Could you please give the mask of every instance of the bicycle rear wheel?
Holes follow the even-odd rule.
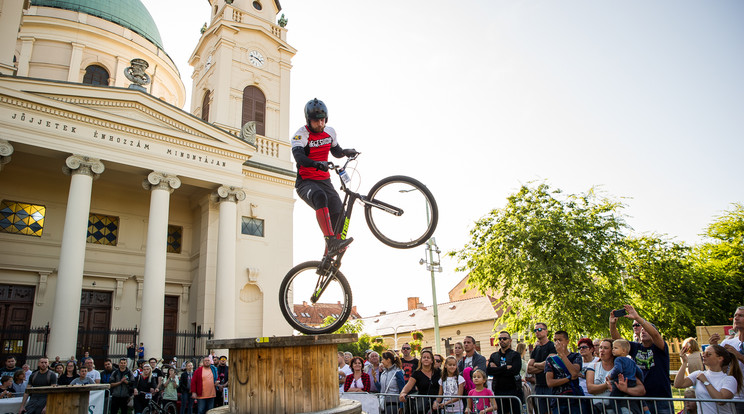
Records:
[[[391,247],[404,249],[416,247],[426,242],[433,234],[436,228],[438,220],[438,209],[435,199],[427,187],[417,180],[406,176],[391,176],[380,181],[373,186],[366,199],[371,203],[365,205],[365,216],[368,226],[375,237],[383,243]]]
[[[352,296],[350,287],[347,280],[342,273],[338,270],[328,276],[327,285],[320,295],[315,301],[313,296],[318,289],[322,271],[320,261],[308,261],[300,264],[291,269],[284,278],[280,286],[279,295],[280,308],[284,317],[293,328],[305,334],[322,334],[335,332],[343,325],[350,315],[352,308]]]

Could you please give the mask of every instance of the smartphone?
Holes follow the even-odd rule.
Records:
[[[627,311],[623,308],[624,309],[613,310],[613,316],[616,317],[621,317],[627,315]]]

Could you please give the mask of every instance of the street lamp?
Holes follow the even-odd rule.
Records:
[[[397,352],[398,348],[397,346],[398,338],[398,330],[401,328],[406,327],[410,327],[414,328],[417,326],[414,324],[401,324],[403,325],[398,325],[393,328],[394,327],[380,328],[375,331],[378,332],[383,329],[393,329],[394,331],[394,348]]]
[[[420,259],[419,264],[426,264],[426,270],[430,270],[431,279],[433,306],[433,310],[435,345],[436,353],[441,355],[441,351],[438,314],[438,307],[436,293],[435,272],[442,272],[442,268],[440,264],[440,250],[436,244],[434,237],[431,237],[426,243],[426,250],[428,253],[428,259]],[[429,204],[425,202],[426,211],[427,229],[431,219],[430,214]],[[398,190],[402,193],[407,193],[413,191],[417,191],[417,189],[411,189],[409,190]],[[437,254],[436,262],[434,259],[434,253]]]

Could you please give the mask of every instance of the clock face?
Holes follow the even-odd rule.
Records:
[[[249,60],[252,65],[256,67],[260,67],[264,65],[265,60],[264,56],[259,52],[255,50],[254,50],[249,53]]]

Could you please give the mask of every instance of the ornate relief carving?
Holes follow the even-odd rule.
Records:
[[[0,139],[0,172],[2,169],[3,165],[8,164],[11,160],[11,155],[15,149],[13,147],[8,141]]]
[[[169,191],[171,194],[176,189],[178,189],[181,185],[181,181],[177,176],[161,172],[152,171],[143,182],[143,188],[147,190],[161,189]]]
[[[214,195],[215,197],[215,201],[218,202],[226,201],[235,202],[242,201],[246,199],[246,193],[242,189],[238,187],[228,186],[220,186]]]
[[[104,164],[99,159],[77,154],[74,154],[66,159],[65,164],[67,164],[63,168],[63,172],[68,175],[81,174],[89,175],[96,180],[105,169]]]

